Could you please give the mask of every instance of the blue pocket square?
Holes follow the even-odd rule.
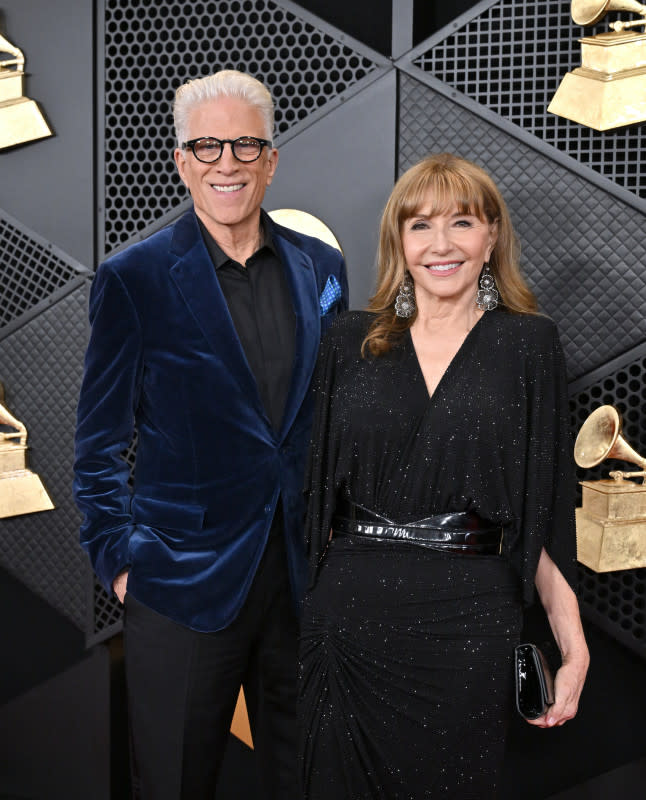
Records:
[[[322,317],[342,298],[342,290],[338,280],[334,275],[330,275],[328,278],[319,300]]]

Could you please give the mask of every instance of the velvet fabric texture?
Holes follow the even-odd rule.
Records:
[[[318,240],[271,223],[270,232],[286,272],[296,317],[295,352],[290,389],[280,430],[272,429],[239,340],[192,209],[170,226],[107,260],[98,270],[90,294],[91,331],[78,410],[74,493],[82,514],[81,541],[103,586],[109,591],[117,573],[129,567],[128,589],[139,602],[196,631],[216,631],[230,624],[243,603],[261,557],[278,500],[282,497],[289,573],[295,600],[300,599],[306,580],[306,561],[303,546],[303,475],[312,417],[310,383],[322,332],[347,304],[347,279],[342,254]],[[318,301],[331,275],[343,289],[340,299],[322,316]],[[128,486],[129,468],[121,456],[131,441],[135,424],[138,434],[134,490]]]

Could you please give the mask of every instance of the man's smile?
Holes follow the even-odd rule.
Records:
[[[211,184],[211,186],[215,191],[220,192],[227,193],[234,192],[240,190],[244,187],[245,183],[229,184]]]

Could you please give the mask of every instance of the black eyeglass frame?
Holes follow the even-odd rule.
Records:
[[[235,159],[242,163],[252,163],[259,159],[263,151],[263,147],[273,147],[272,141],[252,136],[242,136],[235,139],[218,139],[217,137],[203,136],[182,143],[181,149],[185,150],[190,148],[195,158],[202,163],[216,163],[222,156],[225,144],[230,144],[232,153]],[[214,160],[206,161],[198,156],[195,151],[195,145],[199,142],[205,140],[209,140],[220,144],[220,151],[218,156]],[[251,140],[260,144],[260,149],[257,156],[254,158],[246,160],[240,158],[236,154],[234,145],[241,140]]]

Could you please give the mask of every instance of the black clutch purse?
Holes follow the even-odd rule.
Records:
[[[515,649],[515,678],[516,700],[517,709],[521,716],[528,720],[533,720],[542,716],[554,701],[553,678],[551,671],[543,654],[539,648],[533,644],[526,643],[518,645]]]

